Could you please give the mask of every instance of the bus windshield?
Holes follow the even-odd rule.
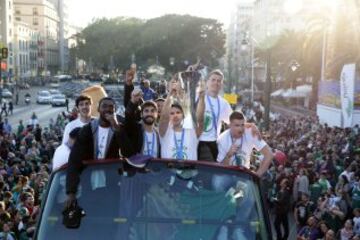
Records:
[[[78,229],[67,229],[62,223],[62,212],[66,198],[65,189],[66,170],[57,171],[52,178],[38,227],[35,239],[43,240],[48,239],[118,239],[131,240],[154,239],[210,239],[270,239],[270,233],[268,221],[261,198],[259,188],[252,175],[235,170],[231,170],[218,167],[194,164],[184,167],[162,162],[152,161],[145,170],[137,171],[128,171],[123,169],[121,163],[90,165],[82,172],[80,185],[77,193],[78,203],[86,212]]]

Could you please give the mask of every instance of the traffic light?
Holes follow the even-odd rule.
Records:
[[[8,48],[5,48],[5,47],[1,49],[1,57],[5,59],[8,57]]]

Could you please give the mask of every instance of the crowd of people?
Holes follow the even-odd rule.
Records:
[[[273,121],[266,139],[270,146],[283,154],[287,158],[280,161],[270,169],[271,177],[269,181],[269,200],[274,207],[275,220],[274,224],[278,239],[288,239],[289,233],[289,224],[288,213],[293,214],[297,229],[297,239],[306,240],[326,239],[324,240],[337,239],[345,240],[354,239],[360,239],[360,154],[360,131],[359,126],[344,129],[335,127],[330,127],[325,124],[320,124],[317,117],[281,117]]]
[[[64,127],[67,122],[73,119],[64,113],[58,115],[56,119],[51,119],[50,123],[40,125],[34,112],[28,121],[20,120],[17,126],[12,126],[9,122],[7,118],[3,119],[0,116],[0,239],[9,240],[21,239],[22,240],[31,239],[35,226],[43,194],[46,188],[51,170],[51,159],[56,148],[60,145]]]
[[[181,99],[181,90],[177,81],[170,81],[165,98],[152,99],[153,92],[148,90],[147,97],[151,98],[144,102],[144,90],[135,88],[131,79],[126,79],[124,100],[126,107],[124,118],[115,115],[116,104],[114,100],[108,97],[101,99],[98,105],[98,118],[92,118],[91,107],[93,103],[90,97],[81,95],[75,102],[77,110],[68,115],[63,113],[46,125],[40,125],[34,112],[28,122],[20,121],[16,128],[12,127],[6,119],[0,123],[0,239],[31,239],[42,198],[51,170],[69,162],[66,185],[66,191],[68,195],[67,208],[76,200],[76,193],[83,165],[82,160],[93,159],[116,158],[120,156],[128,157],[138,154],[165,158],[212,161],[228,165],[241,165],[252,169],[266,182],[269,204],[273,206],[277,239],[289,239],[289,216],[295,220],[298,239],[360,239],[360,131],[359,126],[349,129],[335,128],[320,124],[316,117],[289,117],[281,116],[271,122],[270,130],[261,135],[256,125],[261,125],[262,118],[260,113],[254,115],[255,124],[246,123],[245,116],[239,111],[233,111],[228,103],[219,95],[224,80],[221,72],[217,70],[210,73],[204,86],[200,86],[195,120],[191,129],[184,126],[185,114]],[[254,160],[253,147],[261,154],[262,162]],[[271,161],[280,152],[285,157],[280,161]],[[227,130],[222,129],[223,121],[229,125]]]

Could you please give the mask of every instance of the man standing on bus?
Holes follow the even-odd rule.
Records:
[[[262,176],[266,172],[270,165],[272,161],[273,157],[272,151],[265,141],[261,139],[256,135],[252,134],[252,128],[245,128],[245,119],[244,114],[238,111],[234,111],[229,117],[230,123],[230,128],[222,133],[218,138],[217,142],[219,153],[217,157],[217,161],[226,165],[245,166],[243,167],[250,168],[250,159],[252,152],[254,148],[259,151],[264,157],[261,163],[259,168],[256,173],[258,176]]]

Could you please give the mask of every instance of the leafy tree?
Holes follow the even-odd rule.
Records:
[[[137,63],[145,68],[154,63],[158,60],[161,65],[167,68],[171,68],[175,71],[183,68],[182,64],[186,60],[194,62],[197,57],[201,57],[202,61],[206,64],[212,66],[217,66],[217,60],[225,54],[224,43],[225,45],[225,36],[221,24],[215,20],[211,19],[195,17],[187,15],[166,15],[161,17],[152,19],[146,21],[134,18],[127,18],[121,17],[110,19],[104,18],[95,20],[81,32],[81,36],[84,40],[76,49],[78,56],[86,60],[91,58],[95,67],[101,68],[107,72],[111,56],[116,67],[122,69],[126,69],[131,61],[131,55],[135,54]],[[175,58],[175,66],[170,66],[169,57]]]

